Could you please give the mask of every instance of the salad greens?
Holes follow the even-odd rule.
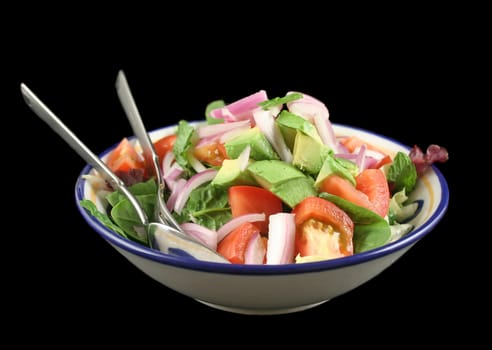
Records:
[[[393,160],[391,165],[388,170],[387,176],[388,182],[392,184],[392,193],[398,192],[405,189],[408,194],[414,189],[417,181],[417,173],[415,165],[412,161],[410,157],[406,154],[402,152],[398,152]]]
[[[242,250],[240,260],[234,255],[233,260],[255,263],[268,261],[270,256],[281,256],[280,262],[290,263],[321,259],[319,252],[310,256],[300,255],[299,229],[307,238],[315,234],[337,235],[350,234],[342,253],[324,255],[324,259],[371,250],[399,239],[414,228],[407,221],[417,213],[420,204],[409,202],[408,196],[415,188],[419,175],[410,153],[399,152],[392,158],[356,137],[336,136],[329,121],[327,106],[312,97],[298,92],[291,92],[282,97],[267,98],[266,92],[262,90],[228,105],[222,100],[213,101],[206,106],[205,113],[206,122],[194,125],[184,120],[179,121],[175,134],[166,137],[170,148],[160,155],[166,186],[165,199],[170,210],[178,222],[188,229],[189,234],[195,234],[220,253],[228,254]],[[124,195],[115,190],[105,197],[108,204],[106,212],[100,212],[90,200],[83,200],[81,205],[106,226],[126,238],[144,244],[148,243],[134,229],[139,223],[138,217]],[[346,220],[336,215],[320,226],[316,222],[331,215],[329,205],[324,213],[307,212],[309,226],[296,222],[296,214],[301,215],[299,206],[308,197],[318,197],[331,203],[348,215]],[[277,231],[275,240],[285,248],[273,247],[256,239],[253,245],[254,226],[249,225],[248,240],[244,241],[245,234],[236,234],[245,222],[254,223],[260,221],[267,230],[285,230],[291,232],[280,240]],[[128,187],[137,198],[150,218],[154,210],[156,189],[154,177]],[[372,182],[374,177],[366,176],[363,184],[361,175],[375,169],[384,173],[384,184]],[[327,185],[327,179],[338,178],[336,185]],[[261,231],[261,236],[267,241],[270,232]],[[252,249],[256,259],[248,258]],[[307,205],[303,210],[317,210]],[[286,255],[278,252],[293,251]],[[333,250],[340,244],[335,241]]]
[[[177,163],[186,170],[188,174],[192,174],[193,172],[192,168],[189,162],[188,153],[192,145],[193,139],[195,136],[195,129],[186,121],[183,120],[179,122],[177,132],[176,131],[177,136],[176,140],[174,144],[173,152],[175,156]]]
[[[299,93],[293,93],[287,95],[283,97],[278,97],[258,103],[258,105],[264,109],[264,110],[268,110],[270,108],[275,106],[279,106],[295,100],[302,99],[303,95]]]
[[[176,214],[176,218],[179,223],[193,222],[213,230],[217,230],[230,220],[232,217],[230,208],[228,202],[228,197],[227,190],[209,183],[201,186],[192,191],[186,204],[180,214]]]

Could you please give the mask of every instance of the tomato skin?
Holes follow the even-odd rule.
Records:
[[[329,193],[335,195],[353,203],[373,211],[375,211],[375,207],[371,202],[368,197],[364,192],[360,191],[351,183],[346,179],[340,176],[333,174],[324,179],[320,186],[320,191]]]
[[[166,153],[172,150],[174,146],[177,136],[176,134],[172,134],[163,137],[153,143],[154,148],[159,159],[159,163],[162,164],[162,161]]]
[[[390,192],[388,183],[384,174],[380,169],[364,169],[356,178],[356,189],[367,195],[368,199],[372,204],[376,213],[384,218],[388,214],[390,199]]]
[[[354,224],[350,217],[344,211],[334,204],[324,199],[317,197],[308,197],[295,206],[292,211],[295,215],[296,227],[296,251],[302,256],[308,256],[312,255],[327,258],[332,258],[353,255],[353,236]]]
[[[374,167],[375,169],[380,168],[385,165],[390,164],[391,164],[393,160],[392,160],[391,156],[387,155],[386,155],[378,161]]]
[[[245,260],[245,254],[248,244],[255,234],[259,234],[259,230],[257,226],[251,223],[247,222],[241,225],[231,232],[220,241],[217,247],[217,252],[234,264],[244,264]]]
[[[269,216],[281,212],[283,208],[282,201],[271,192],[263,188],[259,187],[243,185],[236,186],[231,186],[228,191],[228,196],[232,214],[233,217],[237,217],[245,214],[258,213],[265,213],[266,220],[262,222],[255,222],[254,224],[258,226],[262,234],[267,234],[268,230]]]
[[[147,173],[144,160],[136,151],[127,138],[123,138],[114,150],[107,156],[106,164],[127,186],[136,183],[144,181],[147,177]]]
[[[375,146],[371,144],[369,144],[364,140],[360,138],[357,136],[348,136],[350,137],[346,137],[342,138],[340,142],[352,153],[353,152],[358,148],[365,144],[368,149],[376,151],[386,156],[386,152],[378,147]]]
[[[384,218],[388,214],[390,198],[390,190],[385,176],[381,169],[364,169],[356,178],[356,186],[354,186],[347,180],[337,175],[331,175],[324,180],[320,186],[320,190],[343,198],[355,204],[366,208],[373,211]]]
[[[194,148],[193,155],[200,161],[204,163],[208,164],[212,166],[221,166],[224,159],[228,159],[227,153],[224,144],[220,143],[221,142],[216,141],[199,146]]]

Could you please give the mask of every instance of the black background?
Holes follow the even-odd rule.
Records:
[[[100,34],[86,35],[91,23],[88,18],[78,31],[63,33],[63,26],[36,31],[34,38],[14,46],[3,69],[8,78],[7,99],[14,107],[7,117],[13,120],[16,129],[3,129],[6,135],[29,130],[19,138],[24,150],[18,157],[13,144],[7,146],[11,167],[20,174],[20,181],[11,177],[9,184],[15,189],[16,236],[6,237],[15,243],[16,259],[10,259],[6,275],[11,277],[8,290],[16,297],[18,310],[12,318],[28,329],[50,324],[38,339],[55,342],[60,331],[77,339],[103,335],[108,340],[122,335],[132,339],[149,337],[149,323],[156,327],[150,332],[153,338],[164,337],[180,327],[199,332],[201,339],[220,340],[223,332],[253,341],[258,334],[304,341],[325,337],[345,337],[351,343],[355,338],[370,339],[398,333],[407,339],[431,336],[437,339],[446,337],[446,333],[464,327],[471,307],[465,295],[470,278],[463,266],[468,243],[461,235],[466,228],[460,217],[460,197],[464,198],[465,190],[459,182],[462,130],[450,131],[452,121],[463,117],[463,68],[455,53],[462,43],[456,41],[456,28],[445,23],[447,35],[440,26],[419,32],[407,28],[392,34],[385,26],[368,34],[362,27],[355,36],[341,40],[340,32],[317,29],[318,37],[312,36],[307,27],[290,30],[283,28],[274,34],[248,32],[231,40],[223,36],[230,23],[209,34],[196,30],[178,36],[169,27],[149,29],[124,38],[117,25]],[[89,148],[98,153],[132,133],[115,93],[114,82],[119,68],[124,70],[146,126],[149,130],[176,123],[179,119],[195,120],[203,118],[206,104],[217,98],[230,102],[264,88],[271,98],[295,90],[312,95],[327,104],[332,122],[361,127],[396,139],[409,146],[416,144],[424,148],[433,143],[445,146],[450,154],[449,162],[437,165],[448,181],[450,196],[448,212],[434,230],[387,270],[359,288],[315,308],[297,313],[273,316],[246,316],[215,310],[165,287],[142,273],[92,231],[78,213],[74,200],[74,182],[85,164],[80,157],[24,104],[18,87],[22,81],[41,98]],[[272,324],[282,330],[275,336],[271,330]]]

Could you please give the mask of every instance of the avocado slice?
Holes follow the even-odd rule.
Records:
[[[307,120],[299,116],[289,112],[283,109],[275,121],[279,127],[288,147],[293,151],[295,138],[298,130],[307,135],[309,135],[320,143],[322,143],[321,139],[317,131],[315,126]]]
[[[355,186],[356,184],[355,178],[353,174],[354,166],[356,170],[357,166],[356,167],[355,163],[349,161],[342,158],[336,158],[330,153],[326,158],[317,176],[315,183],[315,187],[319,187],[322,181],[330,175],[335,174],[348,180]]]
[[[229,187],[233,185],[258,185],[248,170],[242,171],[240,165],[240,159],[225,159],[222,164],[215,177],[211,183],[216,186],[223,187]]]
[[[312,175],[317,175],[322,167],[325,160],[328,156],[330,152],[330,148],[329,148],[312,137],[307,135],[300,131],[297,131],[294,144],[292,164],[301,170]]]
[[[238,157],[248,144],[251,148],[250,158],[257,160],[262,160],[279,159],[279,157],[269,142],[259,128],[255,126],[236,137],[226,142],[224,146],[225,146],[227,154],[232,160]]]
[[[305,174],[294,166],[288,163],[286,163],[280,160],[264,160],[251,163],[247,168],[259,185],[269,190],[274,186],[291,179],[302,178],[306,176]]]
[[[275,194],[286,204],[292,208],[306,197],[317,195],[317,191],[314,187],[314,180],[292,165],[279,160],[264,160],[262,161],[257,161],[249,165],[247,169],[259,185]]]
[[[281,183],[275,185],[269,190],[273,193],[283,201],[287,205],[292,208],[295,206],[307,197],[313,196],[317,196],[318,194],[317,190],[314,187],[314,180],[308,176],[303,177],[291,179]]]

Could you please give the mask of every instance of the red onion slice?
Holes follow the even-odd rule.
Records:
[[[242,224],[246,222],[253,222],[264,221],[266,217],[264,213],[254,213],[252,214],[245,214],[232,219],[226,223],[217,231],[218,237],[218,242],[220,242],[224,237]]]
[[[294,262],[295,240],[296,229],[295,220],[295,214],[287,213],[279,213],[270,215],[269,220],[269,227],[266,262],[268,264],[286,264]]]
[[[203,243],[210,248],[215,251],[217,248],[217,232],[195,223],[188,222],[181,224],[181,227],[187,234]]]
[[[269,110],[259,110],[253,113],[256,124],[261,131],[265,136],[279,156],[282,160],[288,163],[292,163],[293,156],[284,139],[278,126],[275,122],[275,118]]]
[[[191,192],[198,187],[203,184],[212,180],[216,175],[218,171],[214,169],[209,169],[196,174],[195,174],[188,180],[180,193],[179,193],[174,206],[174,211],[180,214],[188,199]]]
[[[264,264],[266,253],[266,247],[262,237],[261,237],[260,233],[256,233],[249,242],[247,247],[245,251],[245,257],[244,264]]]

